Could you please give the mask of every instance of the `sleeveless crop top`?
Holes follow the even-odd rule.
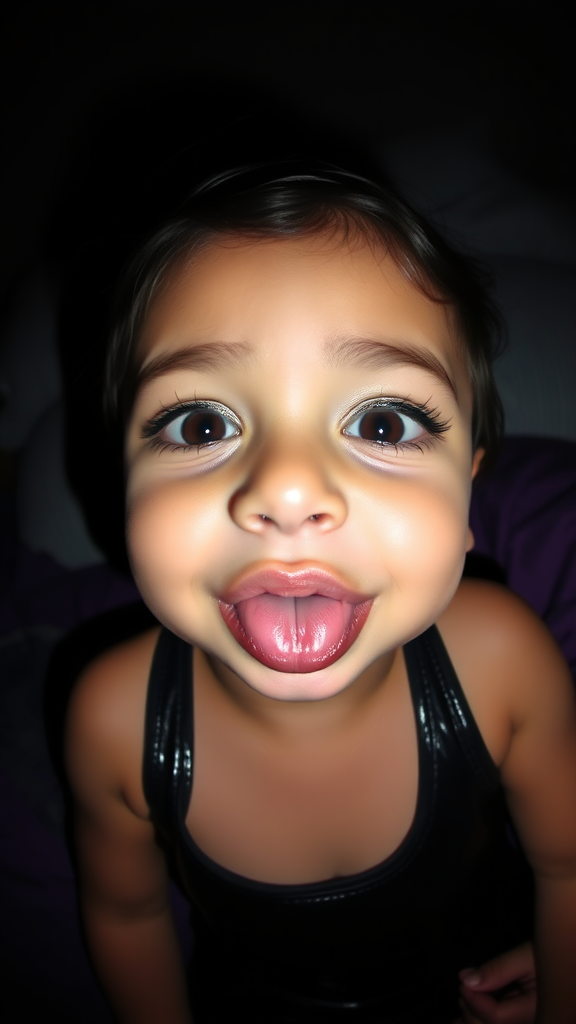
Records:
[[[360,1022],[371,1024],[449,1024],[457,1015],[458,969],[477,964],[529,937],[531,926],[531,881],[526,864],[511,840],[498,775],[435,626],[403,647],[418,735],[419,778],[416,811],[411,828],[397,850],[382,863],[359,874],[309,884],[285,885],[255,882],[212,862],[197,846],[184,825],[193,785],[193,690],[190,646],[165,629],[160,634],[151,670],[146,713],[143,787],[154,824],[173,852],[180,878],[193,904],[197,940],[191,989],[195,1023],[230,1022],[242,1018],[269,1024]]]

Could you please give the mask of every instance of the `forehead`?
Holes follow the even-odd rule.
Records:
[[[438,362],[455,385],[467,383],[462,347],[450,305],[431,300],[405,278],[390,255],[360,238],[352,244],[327,236],[251,241],[231,237],[212,244],[175,271],[152,302],[138,348],[140,369],[172,351],[214,343],[239,343],[287,360],[320,350],[329,363],[331,353],[344,351],[347,339],[357,345],[360,340],[390,342],[394,347],[421,353]]]

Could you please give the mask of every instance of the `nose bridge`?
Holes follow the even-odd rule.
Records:
[[[346,503],[331,471],[329,455],[323,446],[307,437],[292,437],[274,441],[270,440],[254,454],[244,482],[233,497],[230,510],[233,519],[241,528],[258,533],[275,528],[285,534],[293,534],[311,524],[320,532],[336,529],[346,518]]]

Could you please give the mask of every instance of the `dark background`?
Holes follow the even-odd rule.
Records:
[[[425,131],[441,151],[446,135],[465,138],[512,175],[506,202],[526,185],[559,204],[560,222],[576,209],[576,162],[571,5],[552,2],[515,3],[342,0],[189,3],[77,2],[49,1],[2,3],[0,56],[3,156],[0,166],[0,323],[9,315],[18,289],[40,269],[51,289],[66,419],[66,474],[97,544],[115,564],[123,563],[121,470],[105,440],[101,414],[102,366],[114,282],[129,253],[167,215],[172,215],[195,181],[218,167],[278,155],[314,154],[381,175],[385,145]],[[13,477],[14,456],[0,451],[1,479]],[[101,515],[112,506],[116,515]],[[32,361],[31,376],[40,372]]]
[[[1,165],[0,317],[10,312],[12,297],[39,266],[47,276],[57,303],[57,333],[66,411],[66,473],[98,544],[117,565],[122,562],[121,472],[111,473],[113,457],[102,441],[101,376],[109,306],[117,273],[138,241],[175,209],[194,181],[219,165],[304,151],[358,166],[360,170],[381,172],[381,151],[388,141],[421,131],[461,133],[475,140],[521,180],[573,205],[575,184],[572,31],[568,24],[569,5],[552,3],[412,2],[326,0],[219,3],[48,2],[2,4],[1,50],[3,159]],[[101,515],[112,503],[118,515]]]
[[[572,6],[568,3],[392,2],[380,0],[237,3],[6,2],[0,4],[0,50],[2,159],[0,163],[0,322],[17,301],[18,291],[40,266],[52,289],[66,409],[68,477],[96,541],[114,565],[122,562],[121,480],[102,438],[100,373],[106,311],[115,272],[130,248],[223,151],[233,160],[310,146],[336,155],[339,148],[369,163],[389,141],[425,130],[474,138],[522,183],[563,202],[562,211],[576,209]],[[0,572],[9,582],[0,619],[8,642],[4,645],[1,767],[8,777],[0,823],[0,849],[6,852],[4,911],[0,932],[8,952],[1,957],[11,983],[0,999],[18,999],[18,1013],[6,1021],[108,1022],[82,950],[72,874],[65,849],[63,797],[45,745],[46,722],[54,751],[58,751],[63,696],[84,660],[113,633],[104,615],[129,601],[132,591],[102,564],[70,571],[44,553],[17,543],[15,482],[20,452],[0,450]],[[551,592],[536,579],[534,607],[543,615],[567,573],[566,546],[559,545],[558,573],[545,543],[538,544],[542,564],[550,562]],[[488,520],[512,522],[515,507],[501,508],[517,449],[511,448]],[[560,536],[564,527],[552,500],[541,538]],[[520,536],[517,562],[533,565],[534,541]],[[33,490],[33,513],[44,519],[50,491]],[[572,631],[571,605],[558,601],[564,620]],[[510,565],[511,584],[530,601]],[[557,450],[559,463],[568,463],[567,446]],[[558,278],[554,251],[549,274]],[[42,373],[31,360],[30,378]],[[528,491],[517,487],[519,503]]]
[[[319,118],[325,126],[373,142],[422,127],[483,125],[501,159],[527,180],[558,196],[575,197],[573,34],[568,3],[412,2],[327,0],[211,3],[3,2],[0,59],[3,151],[0,198],[3,218],[0,280],[5,295],[41,241],[61,183],[77,159],[78,133],[89,131],[95,110],[131,90],[194,75],[201,84],[189,93],[189,125],[181,124],[182,132],[209,117],[214,93],[227,94],[236,117],[238,90],[249,84],[270,104],[287,101],[303,114]],[[99,190],[98,168],[81,167],[86,190]],[[170,110],[150,109],[149,125],[152,150],[159,119]],[[92,133],[105,138],[101,120]],[[139,138],[145,142],[145,116]]]

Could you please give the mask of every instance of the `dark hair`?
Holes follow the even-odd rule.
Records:
[[[484,447],[489,461],[502,434],[503,412],[492,373],[492,363],[501,343],[501,319],[488,294],[486,272],[474,261],[452,249],[438,234],[394,193],[362,177],[329,165],[290,164],[240,168],[215,176],[196,189],[182,209],[180,218],[166,225],[143,246],[127,268],[118,293],[115,322],[107,358],[105,400],[108,418],[124,425],[131,409],[136,389],[138,343],[151,300],[174,269],[218,238],[234,236],[257,239],[315,235],[329,230],[346,239],[359,236],[380,247],[384,246],[402,273],[431,300],[452,305],[465,351],[473,395],[472,447]]]

